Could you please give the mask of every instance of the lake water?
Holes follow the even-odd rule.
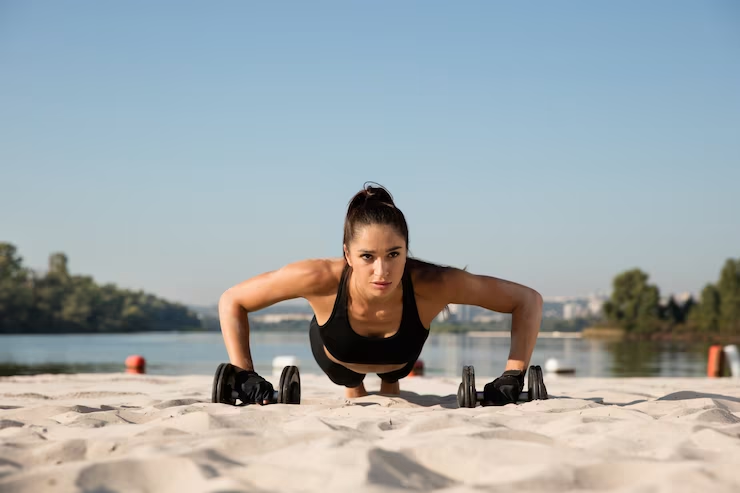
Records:
[[[168,375],[197,374],[212,375],[219,363],[228,361],[221,334],[217,332],[199,333],[169,333],[77,335],[0,335],[0,375],[50,373],[122,371],[125,358],[132,354],[140,354],[147,359],[147,373]],[[577,377],[643,376],[698,377],[706,375],[707,345],[645,342],[611,342],[582,339],[540,338],[530,363],[543,365],[548,358],[556,358],[562,366],[575,368]],[[459,376],[463,365],[474,365],[476,375],[495,376],[502,372],[508,355],[509,337],[474,337],[462,334],[431,334],[421,355],[428,375]],[[301,373],[321,373],[311,354],[308,333],[254,332],[251,336],[252,355],[257,371],[264,375],[272,373],[272,361],[275,356],[292,355],[299,359]]]

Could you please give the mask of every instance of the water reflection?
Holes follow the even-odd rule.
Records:
[[[611,373],[615,376],[658,376],[661,372],[661,368],[659,364],[659,354],[658,349],[655,344],[648,341],[624,342],[616,342],[606,343],[605,347],[612,357],[612,362],[610,366]]]
[[[147,372],[154,374],[213,374],[219,363],[228,360],[220,333],[159,333],[80,336],[0,336],[0,375],[47,373],[106,372],[123,372],[123,362],[129,354],[141,354],[147,359]],[[707,344],[639,342],[612,342],[584,339],[539,338],[531,363],[543,366],[549,358],[557,359],[561,367],[574,368],[576,377],[641,376],[702,376],[706,374]],[[510,341],[508,337],[473,337],[463,334],[431,334],[421,355],[428,375],[459,377],[463,365],[474,365],[476,374],[484,378],[500,375],[507,361]],[[307,332],[255,332],[251,339],[252,355],[257,371],[266,375],[272,373],[272,361],[276,356],[291,355],[299,359],[302,373],[322,373],[312,357]]]
[[[109,364],[82,363],[78,364],[60,363],[51,363],[34,364],[0,363],[0,376],[28,375],[47,374],[95,373],[105,373],[122,371],[121,365]]]
[[[560,367],[573,369],[576,376],[598,377],[669,376],[704,376],[706,366],[706,344],[670,344],[647,341],[633,342],[611,342],[587,339],[553,338],[540,338],[532,357],[531,364],[543,366],[551,358],[557,360]],[[462,365],[475,365],[476,375],[492,377],[500,374],[504,369],[509,353],[509,337],[474,337],[458,334],[434,335],[421,355],[430,373],[449,376],[461,374]]]

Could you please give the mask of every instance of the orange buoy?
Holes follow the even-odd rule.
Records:
[[[712,345],[709,349],[707,369],[707,377],[719,377],[723,376],[725,364],[725,357],[722,345]]]
[[[423,376],[424,374],[424,362],[421,360],[417,360],[408,376],[412,377],[415,376]]]
[[[142,374],[145,373],[145,369],[146,363],[145,359],[139,355],[129,355],[125,361],[126,373]]]

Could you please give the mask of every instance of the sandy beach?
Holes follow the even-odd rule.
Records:
[[[476,491],[495,492],[548,491],[740,492],[740,380],[645,378],[628,379],[546,378],[551,399],[501,407],[458,408],[455,394],[460,379],[420,377],[403,379],[401,397],[375,395],[380,381],[372,375],[365,380],[370,396],[350,401],[323,375],[302,375],[303,404],[236,407],[210,403],[212,376],[172,377],[118,374],[80,374],[0,377],[0,492],[235,492],[240,491],[373,492],[403,490],[452,492]],[[478,376],[479,387],[491,378]]]

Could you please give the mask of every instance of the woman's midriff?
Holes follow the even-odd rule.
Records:
[[[324,347],[325,353],[330,360],[341,365],[354,372],[363,374],[374,373],[384,373],[399,370],[407,364],[381,364],[379,365],[363,364],[346,363],[338,360]]]

